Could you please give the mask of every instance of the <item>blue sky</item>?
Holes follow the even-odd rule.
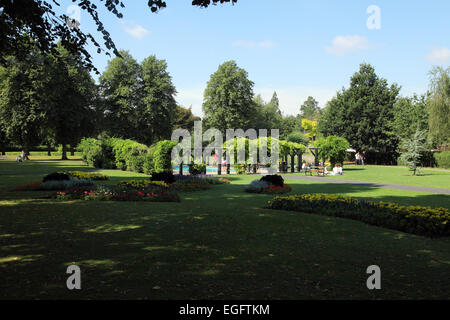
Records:
[[[226,4],[203,9],[192,6],[190,0],[167,0],[167,8],[153,15],[144,1],[125,1],[124,18],[118,19],[103,8],[100,15],[118,48],[128,50],[139,61],[152,54],[167,61],[168,68],[178,92],[177,100],[182,106],[192,107],[195,114],[202,115],[201,107],[205,86],[211,74],[215,72],[220,64],[228,60],[234,60],[249,73],[249,77],[255,84],[254,91],[268,101],[273,92],[277,90],[283,114],[298,114],[301,103],[310,95],[316,98],[322,107],[342,87],[348,87],[350,78],[362,62],[372,63],[379,75],[402,86],[401,95],[426,92],[428,85],[428,73],[433,65],[449,66],[450,62],[450,0],[415,1],[399,0],[314,0],[239,0],[236,5]],[[375,5],[380,9],[380,29],[368,29],[367,22],[374,12],[367,13],[368,7]],[[81,27],[83,31],[91,32],[102,40],[86,13],[81,13]],[[102,73],[109,59],[106,55],[99,55],[92,49],[94,63]]]

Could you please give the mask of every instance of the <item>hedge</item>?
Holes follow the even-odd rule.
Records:
[[[266,208],[278,210],[285,210],[294,211],[346,218],[360,221],[368,224],[387,228],[415,234],[433,237],[441,237],[450,235],[450,213],[448,209],[442,208],[433,209],[428,207],[414,206],[401,206],[394,203],[365,201],[337,195],[321,194],[303,194],[284,197],[276,197],[268,203]]]
[[[77,148],[81,153],[83,161],[96,168],[111,169],[119,168],[118,169],[131,171],[148,174],[164,172],[172,170],[171,156],[172,150],[178,143],[174,141],[165,140],[157,143],[149,147],[129,139],[109,138],[103,140],[99,140],[91,138],[85,138],[80,143]]]

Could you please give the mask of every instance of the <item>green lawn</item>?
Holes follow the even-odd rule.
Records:
[[[85,202],[81,201],[57,202],[42,198],[46,193],[10,191],[16,186],[40,180],[44,174],[63,169],[84,170],[90,169],[78,161],[59,161],[53,160],[20,163],[0,161],[0,298],[47,298],[64,299],[86,298],[199,299],[376,299],[382,298],[411,299],[450,299],[450,239],[431,239],[367,225],[354,221],[308,214],[261,209],[272,196],[243,193],[244,186],[256,177],[250,176],[231,176],[232,184],[215,186],[209,191],[182,194],[182,203],[108,202]],[[410,204],[450,207],[450,196],[353,186],[289,180],[294,192],[326,192]],[[66,289],[66,266],[77,263],[82,269],[82,291],[73,292]],[[382,275],[382,290],[374,292],[366,288],[366,268],[373,264],[381,266]],[[146,177],[135,173],[105,170],[112,183],[129,178]]]
[[[423,169],[424,176],[412,176],[412,172],[406,167],[388,166],[366,166],[346,165],[344,168],[344,176],[326,176],[325,179],[339,179],[359,181],[391,184],[408,185],[439,188],[450,188],[450,170],[436,169]]]

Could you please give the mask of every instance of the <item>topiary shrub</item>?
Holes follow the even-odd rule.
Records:
[[[436,161],[439,168],[450,168],[450,151],[444,151],[442,152],[433,154]]]
[[[143,172],[148,175],[152,175],[154,172],[154,160],[153,153],[154,149],[150,148],[143,156],[143,165],[142,163]]]
[[[162,181],[168,184],[170,184],[174,183],[176,179],[172,172],[173,171],[166,171],[164,172],[157,172],[152,174],[151,181]]]
[[[70,180],[71,178],[69,174],[62,172],[53,172],[55,173],[51,173],[45,176],[42,181],[45,183],[45,182],[50,181],[57,181]]]
[[[284,179],[279,175],[266,175],[259,180],[261,181],[265,181],[270,185],[274,185],[282,187],[284,186]]]

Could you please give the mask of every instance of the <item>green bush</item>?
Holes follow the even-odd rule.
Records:
[[[435,152],[434,157],[437,163],[437,166],[440,168],[450,168],[450,151],[442,151],[444,152],[436,153]]]
[[[153,145],[154,149],[152,152],[153,156],[154,166],[154,172],[156,173],[163,172],[172,171],[172,167],[171,156],[172,150],[178,143],[174,141],[164,140]]]
[[[197,175],[206,174],[207,167],[206,164],[193,164],[189,166],[189,173],[192,175]]]
[[[304,194],[285,197],[276,197],[268,203],[267,208],[278,210],[285,210],[319,214],[356,220],[369,224],[402,231],[415,234],[434,237],[445,236],[450,236],[450,213],[448,209],[442,208],[433,209],[428,207],[412,206],[406,207],[394,203],[365,201],[359,200],[353,198],[327,194]]]

